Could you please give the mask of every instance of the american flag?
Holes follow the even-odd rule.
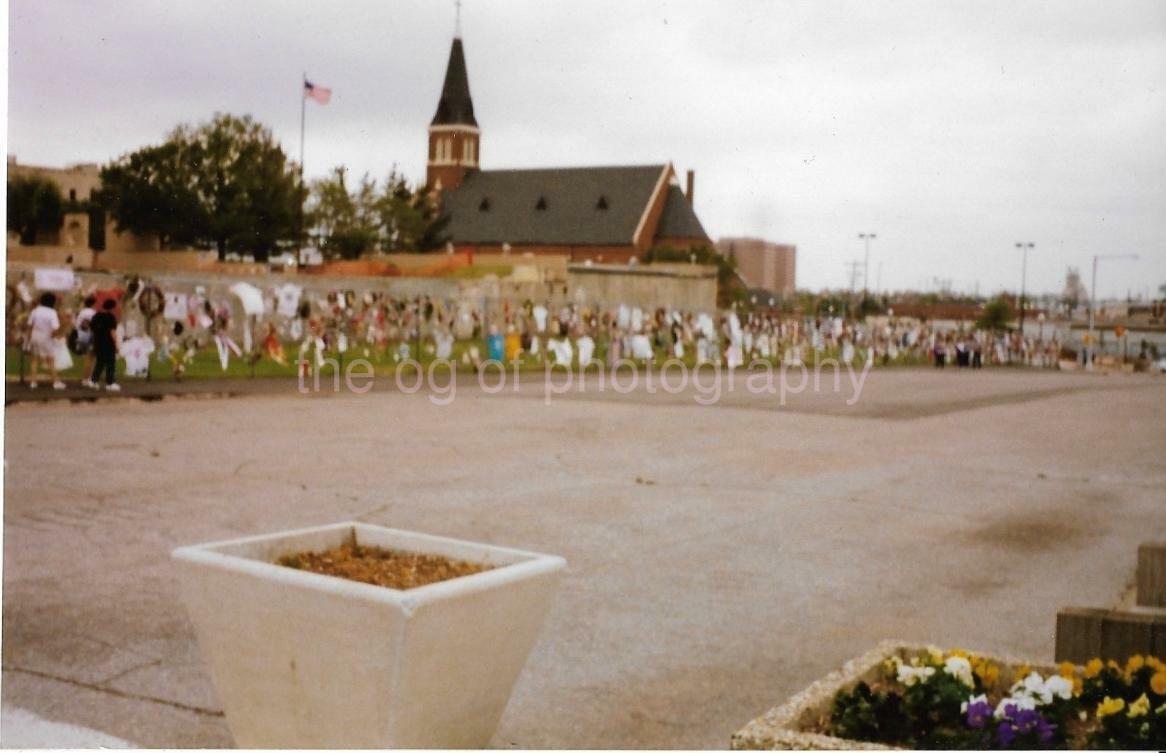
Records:
[[[315,85],[304,79],[304,95],[305,99],[312,99],[323,105],[328,104],[332,93],[331,89]]]

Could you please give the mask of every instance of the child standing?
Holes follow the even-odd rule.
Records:
[[[120,386],[115,382],[116,374],[116,358],[118,350],[117,333],[117,320],[113,311],[118,303],[112,299],[107,299],[102,306],[102,310],[91,318],[90,325],[95,363],[94,371],[89,381],[93,389],[100,385],[103,372],[107,391],[120,392]]]
[[[96,312],[96,297],[90,294],[84,301],[84,306],[78,314],[74,322],[77,334],[75,352],[83,358],[82,377],[82,386],[91,388],[96,385],[88,378],[94,367],[94,359],[90,326],[91,321]]]

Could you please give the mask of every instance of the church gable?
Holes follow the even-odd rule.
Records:
[[[657,239],[688,240],[708,243],[710,240],[683,191],[678,185],[669,185],[664,208],[657,227],[655,236]]]
[[[631,244],[667,165],[645,166],[473,171],[468,173],[458,189],[444,193],[443,206],[449,221],[446,232],[454,244],[496,245],[506,243],[517,245],[610,246]]]

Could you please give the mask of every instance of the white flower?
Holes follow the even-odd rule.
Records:
[[[1050,695],[1065,700],[1072,698],[1073,689],[1073,685],[1071,681],[1060,675],[1055,675],[1050,677],[1045,681],[1044,690]],[[1047,702],[1051,702],[1051,698]]]
[[[906,665],[899,665],[897,673],[897,680],[907,687],[911,687],[917,682],[924,682],[935,673],[935,667],[921,667]]]
[[[945,673],[956,678],[969,687],[974,687],[974,682],[972,670],[969,660],[962,657],[950,657],[945,661],[943,669]]]
[[[1013,685],[1011,689],[1012,696],[1018,698],[1024,697],[1040,705],[1050,704],[1056,697],[1067,699],[1071,698],[1073,687],[1071,681],[1059,675],[1054,675],[1045,680],[1038,673],[1032,672],[1027,677]]]
[[[1035,702],[1033,698],[1029,696],[1016,696],[1014,695],[1001,700],[995,710],[994,717],[999,719],[1004,717],[1006,708],[1010,705],[1015,707],[1016,711],[1025,710],[1031,710],[1035,709]]]
[[[982,702],[986,704],[987,702],[987,698],[985,694],[981,694],[977,696],[972,696],[966,701],[961,704],[961,713],[966,713],[969,706],[970,705]]]
[[[1031,695],[1037,695],[1042,693],[1044,689],[1044,679],[1035,671],[1029,674],[1021,683],[1024,690]]]

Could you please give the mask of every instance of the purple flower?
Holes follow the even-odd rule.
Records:
[[[1000,748],[1005,749],[1010,747],[1016,736],[1016,731],[1011,721],[1003,720],[997,728],[997,741]]]
[[[1046,744],[1052,740],[1056,726],[1050,723],[1041,716],[1038,721],[1037,726],[1038,738],[1040,743]]]
[[[1011,746],[1018,736],[1036,734],[1039,743],[1046,744],[1052,740],[1056,725],[1049,723],[1037,710],[1020,708],[1012,703],[1004,706],[1004,713],[997,729],[997,743],[1002,748],[1007,748]]]
[[[993,715],[993,710],[990,704],[985,700],[975,700],[967,704],[966,713],[966,722],[969,727],[975,729],[983,729]]]

